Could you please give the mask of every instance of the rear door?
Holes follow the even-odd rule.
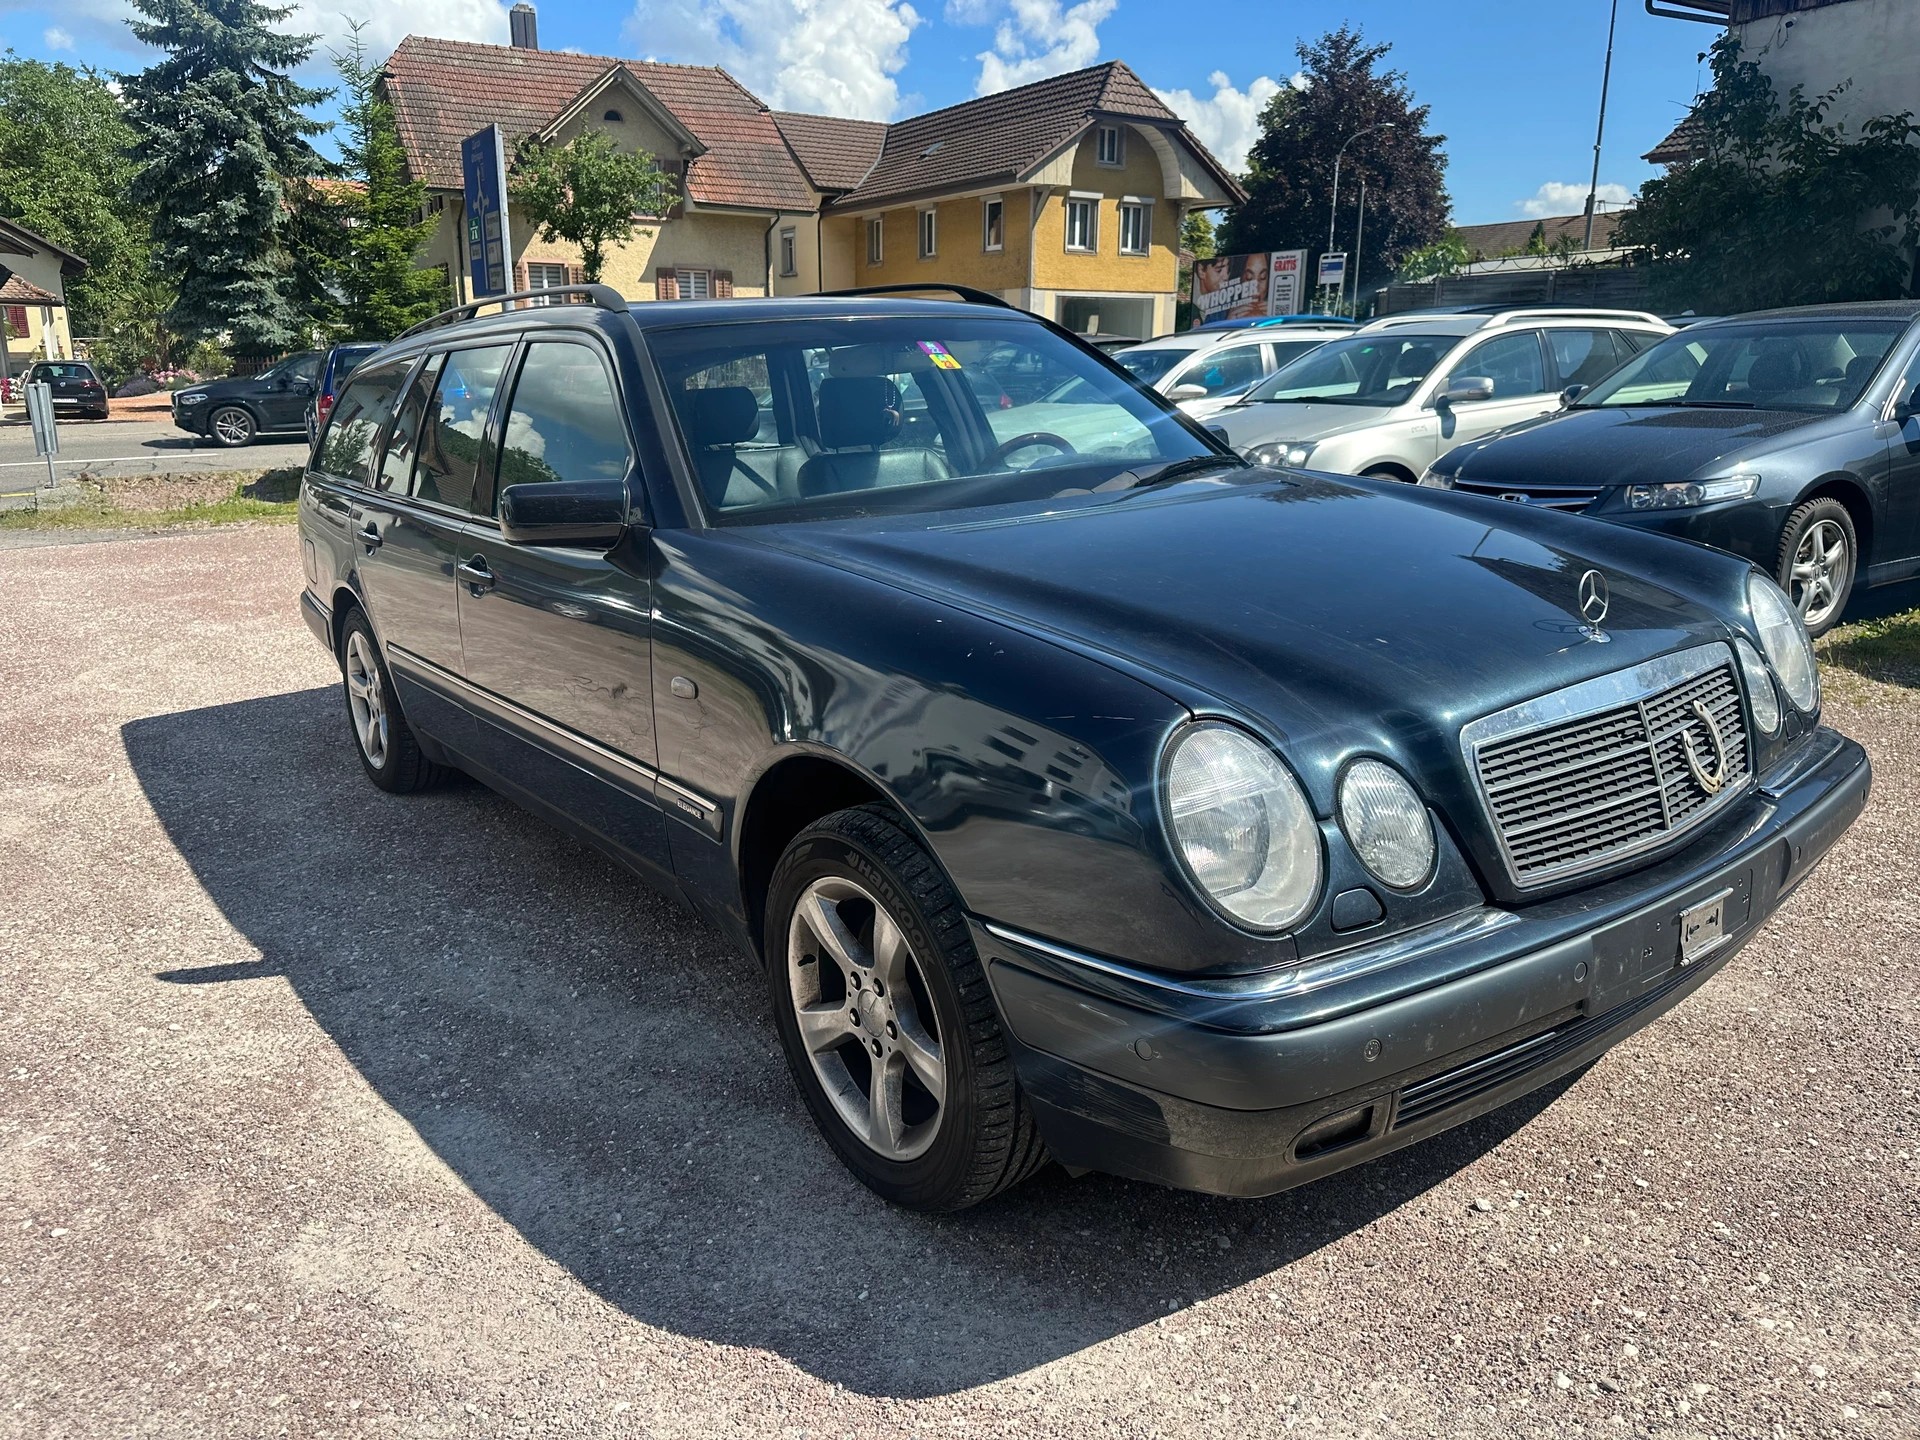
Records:
[[[645,401],[620,395],[610,358],[595,335],[545,331],[523,346],[500,413],[497,467],[475,492],[471,522],[462,535],[457,573],[458,606],[470,700],[484,711],[481,763],[575,826],[585,827],[664,880],[672,876],[667,839],[655,792],[657,762],[651,684],[651,616],[643,541],[634,535],[608,551],[580,546],[513,544],[502,538],[497,518],[499,490],[562,481],[620,480],[631,498],[641,494],[626,406]]]

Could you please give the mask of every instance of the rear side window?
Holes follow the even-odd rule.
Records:
[[[425,430],[420,440],[414,478],[414,494],[421,500],[465,511],[470,506],[479,469],[487,418],[510,348],[504,345],[450,352],[445,356],[425,418]]]
[[[405,369],[395,368],[357,377],[346,389],[332,413],[319,448],[318,469],[329,475],[358,485],[372,484],[374,457],[379,432],[393,406],[405,377]]]
[[[551,342],[530,344],[514,389],[503,436],[497,490],[518,484],[624,478],[629,468],[629,450],[624,416],[607,370],[595,351],[582,344]]]

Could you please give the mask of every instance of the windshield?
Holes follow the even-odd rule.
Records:
[[[1856,403],[1905,324],[1901,321],[1837,319],[1819,320],[1765,320],[1688,329],[1660,341],[1581,397],[1576,408],[1643,406],[1819,411],[1845,409]]]
[[[1144,384],[1152,384],[1166,375],[1175,365],[1188,358],[1198,347],[1163,346],[1150,348],[1138,348],[1121,351],[1113,356],[1114,360]]]
[[[1458,343],[1458,336],[1412,334],[1393,332],[1336,340],[1318,346],[1302,358],[1282,368],[1248,393],[1247,403],[1331,403],[1388,408],[1404,403],[1444,356]]]
[[[1188,460],[1238,467],[1238,458],[1218,451],[1154,397],[1039,325],[995,318],[941,316],[803,320],[742,326],[702,326],[654,332],[649,340],[710,516],[717,523],[887,512],[925,512],[999,504],[1150,482],[1170,463]]]

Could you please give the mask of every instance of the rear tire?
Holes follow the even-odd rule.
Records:
[[[374,785],[390,793],[405,794],[432,788],[445,778],[446,769],[426,759],[403,713],[378,642],[364,613],[355,607],[348,614],[342,628],[339,655],[348,717],[363,770]]]
[[[1817,638],[1837,624],[1844,614],[1859,568],[1859,548],[1853,520],[1845,506],[1830,496],[1821,496],[1793,509],[1783,529],[1775,578],[1800,612],[1810,636]]]
[[[773,873],[767,907],[764,950],[777,1027],[797,1085],[819,1130],[842,1160],[866,1186],[895,1204],[920,1211],[951,1212],[980,1203],[1031,1176],[1048,1159],[1021,1092],[986,978],[955,891],[915,837],[886,807],[869,806],[836,812],[806,829],[792,842]]]

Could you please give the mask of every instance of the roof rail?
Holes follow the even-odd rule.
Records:
[[[815,298],[845,298],[937,292],[952,295],[966,303],[1012,310],[1020,308],[998,295],[969,286],[934,282],[936,283],[897,283],[822,292]]]
[[[395,340],[402,340],[423,332],[470,318],[481,308],[492,305],[505,305],[512,302],[572,295],[585,297],[588,302],[599,308],[612,311],[627,310],[627,301],[619,292],[604,284],[590,283],[558,286],[486,296],[446,310],[407,329]]]
[[[1629,319],[1658,324],[1665,324],[1656,316],[1643,311],[1597,307],[1575,307],[1533,306],[1497,311],[1488,317],[1489,325],[1506,323],[1517,320],[1557,319],[1602,320]]]

